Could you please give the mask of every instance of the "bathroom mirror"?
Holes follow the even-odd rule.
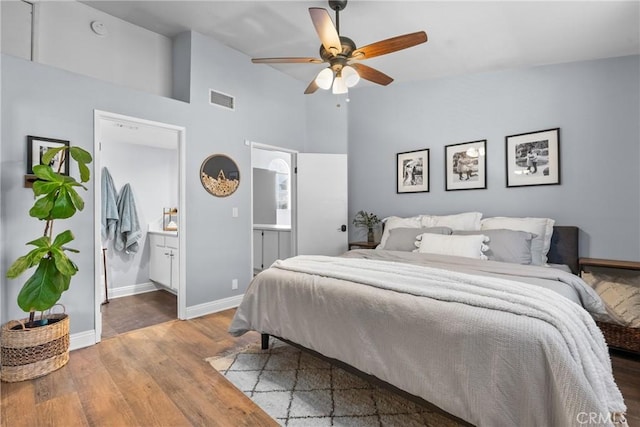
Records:
[[[218,197],[225,197],[234,193],[239,186],[240,178],[239,170],[237,164],[228,156],[220,154],[215,154],[208,157],[202,164],[200,172],[200,177],[203,187],[211,194]]]

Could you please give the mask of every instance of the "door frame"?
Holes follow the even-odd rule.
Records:
[[[290,190],[291,194],[291,250],[292,255],[297,255],[297,177],[295,172],[297,160],[297,155],[299,151],[271,145],[246,140],[245,143],[250,146],[250,166],[251,170],[250,181],[250,215],[251,219],[250,224],[251,235],[250,244],[250,277],[252,278],[254,274],[254,253],[253,230],[254,226],[253,215],[253,193],[254,189],[253,182],[253,148],[268,151],[277,151],[291,154],[291,186]]]
[[[102,314],[101,310],[102,300],[102,289],[104,285],[101,280],[100,265],[102,263],[101,254],[102,243],[101,238],[100,216],[101,210],[101,179],[97,179],[101,176],[101,129],[102,121],[121,121],[143,125],[157,127],[178,132],[178,208],[182,219],[178,235],[179,247],[179,280],[180,284],[177,296],[177,313],[178,319],[186,320],[186,143],[186,131],[185,127],[104,111],[95,109],[94,114],[94,228],[94,259],[95,327],[95,343],[101,342],[102,326]]]

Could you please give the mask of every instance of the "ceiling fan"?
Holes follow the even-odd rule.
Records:
[[[328,12],[323,8],[309,8],[311,19],[322,44],[320,48],[320,58],[304,57],[252,58],[253,63],[267,64],[284,63],[329,63],[328,67],[320,71],[314,80],[309,84],[304,93],[311,94],[320,88],[327,90],[331,87],[334,94],[348,93],[348,88],[356,85],[361,78],[386,86],[392,82],[393,78],[371,67],[361,64],[359,61],[391,53],[423,43],[427,41],[427,34],[423,31],[416,32],[394,37],[357,48],[352,39],[339,35],[339,12],[345,8],[348,0],[329,0],[329,7],[335,11],[336,24],[335,27]]]

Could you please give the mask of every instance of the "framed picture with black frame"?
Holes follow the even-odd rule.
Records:
[[[33,174],[33,167],[42,164],[42,158],[49,149],[56,148],[63,146],[69,146],[69,141],[28,135],[27,138],[27,174]],[[57,153],[56,155],[49,163],[54,172],[58,172],[63,175],[69,176],[69,162],[67,156],[67,150],[64,150]]]
[[[513,187],[547,185],[557,185],[561,184],[560,155],[560,128],[554,128],[545,130],[507,136],[505,137],[506,149],[506,187]]]
[[[486,146],[486,140],[475,141],[455,144],[445,146],[445,191],[463,190],[482,189],[487,189]]]
[[[407,152],[397,153],[397,193],[406,193],[429,192],[429,149],[423,149]]]

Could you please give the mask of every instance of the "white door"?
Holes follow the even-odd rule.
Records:
[[[297,169],[297,187],[296,191],[297,199],[297,255],[338,255],[347,251],[348,241],[347,224],[348,214],[347,197],[348,193],[347,156],[343,154],[320,154],[298,153],[296,165]]]

